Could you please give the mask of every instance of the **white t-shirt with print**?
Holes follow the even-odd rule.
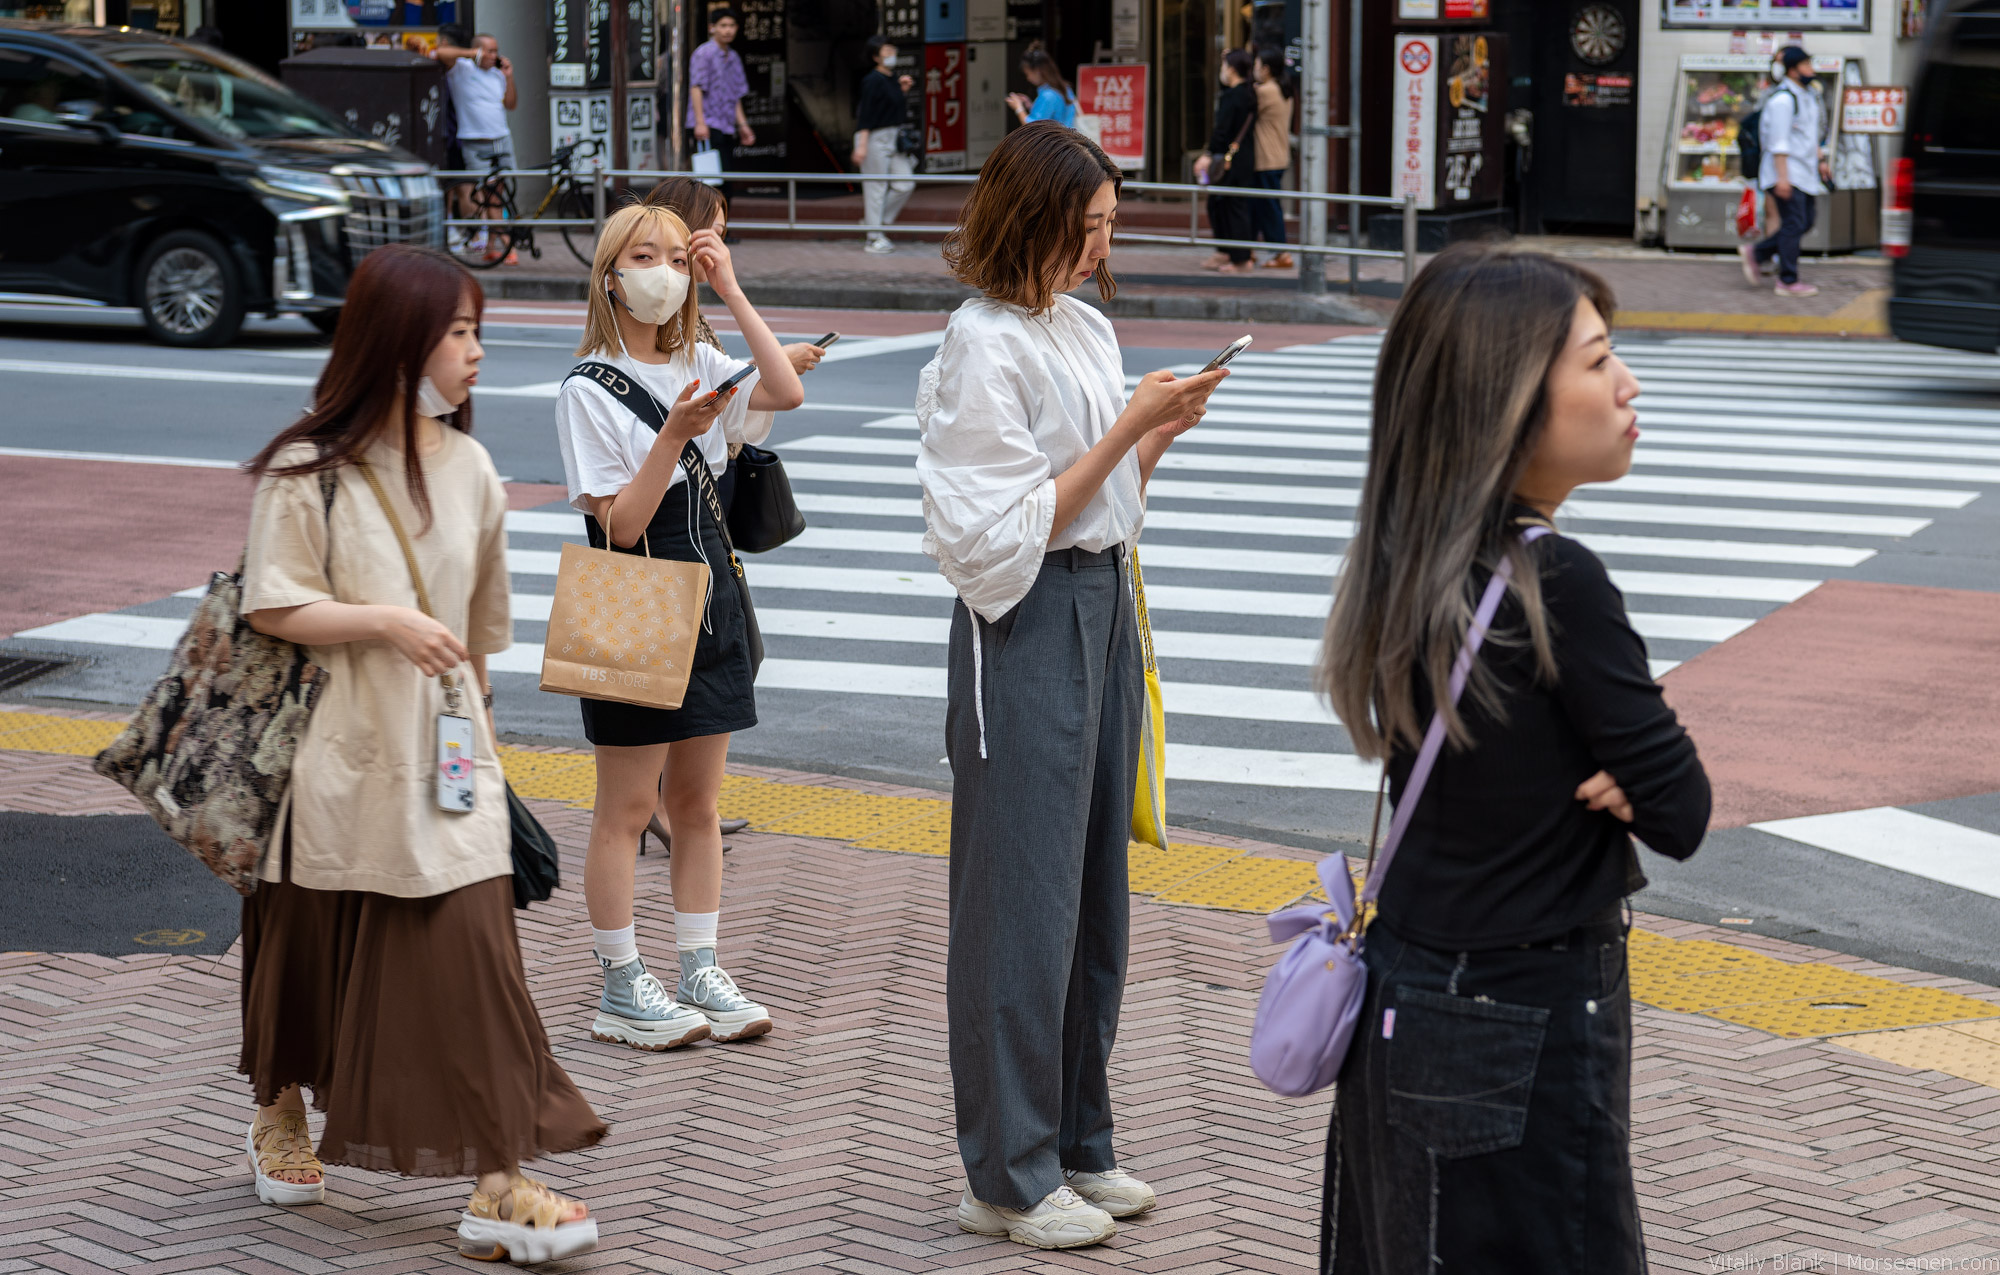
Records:
[[[581,512],[591,512],[590,499],[614,496],[632,481],[658,438],[657,433],[621,404],[606,388],[587,376],[574,376],[565,381],[556,400],[556,421],[570,504]],[[591,358],[615,366],[657,399],[663,417],[691,379],[700,379],[697,397],[749,365],[703,343],[682,349],[666,364],[641,363],[622,351],[614,355],[599,354]],[[707,431],[694,440],[716,477],[726,470],[730,442],[759,443],[770,434],[773,413],[749,411],[749,398],[759,378],[753,370]],[[685,472],[676,465],[668,486],[685,481]]]

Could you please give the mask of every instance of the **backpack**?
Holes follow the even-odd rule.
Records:
[[[1761,167],[1762,146],[1761,141],[1761,117],[1763,106],[1761,101],[1757,107],[1743,117],[1739,124],[1736,142],[1739,152],[1739,170],[1747,184],[1753,188],[1758,186]]]

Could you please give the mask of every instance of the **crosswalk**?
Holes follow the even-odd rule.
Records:
[[[1835,576],[1867,571],[1869,564],[2000,485],[2000,369],[1993,360],[1910,346],[1701,339],[1622,342],[1620,351],[1647,389],[1638,402],[1644,433],[1630,477],[1582,492],[1563,509],[1562,528],[1604,558],[1662,675]],[[1152,480],[1142,552],[1169,717],[1168,776],[1178,784],[1372,791],[1377,771],[1351,755],[1344,733],[1311,690],[1311,668],[1365,468],[1370,385],[1380,338],[1359,337],[1240,356],[1201,427],[1180,439]],[[784,428],[775,440],[811,527],[799,540],[747,563],[769,654],[759,680],[760,716],[782,718],[794,696],[855,697],[911,705],[910,721],[936,738],[952,592],[922,553],[914,416],[816,416]],[[536,674],[561,542],[582,538],[578,515],[545,509],[508,515],[517,645],[492,661],[498,675]],[[27,640],[166,649],[177,639],[184,617],[126,612],[81,617],[14,635]],[[887,385],[871,398],[901,402],[914,388]]]

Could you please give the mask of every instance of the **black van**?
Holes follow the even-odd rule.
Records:
[[[1894,259],[1893,294],[1889,303],[1890,328],[1901,340],[1991,353],[2000,352],[2000,0],[1946,0],[1931,7],[1920,70],[1916,78],[1902,152],[1893,169],[1883,224],[1883,251]]]
[[[0,301],[137,307],[153,337],[176,346],[213,346],[231,340],[248,312],[304,314],[327,331],[335,324],[351,267],[368,249],[395,240],[442,247],[444,206],[432,169],[406,152],[365,137],[262,72],[218,50],[149,32],[0,19]]]

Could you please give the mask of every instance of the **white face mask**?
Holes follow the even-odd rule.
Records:
[[[436,418],[453,414],[458,408],[443,396],[429,376],[425,376],[420,379],[416,399],[416,410],[420,415]]]
[[[663,264],[658,266],[614,271],[624,286],[624,298],[622,303],[635,318],[644,323],[659,325],[670,321],[683,304],[690,284],[690,276]],[[606,287],[615,304],[620,302],[611,280],[607,277]]]

